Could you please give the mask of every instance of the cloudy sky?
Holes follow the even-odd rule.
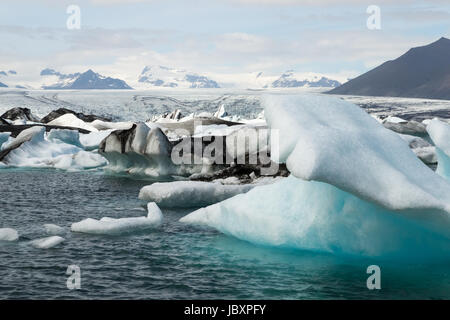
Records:
[[[80,72],[90,68],[105,75],[120,77],[133,85],[145,65],[161,65],[185,69],[207,75],[224,84],[249,81],[258,72],[274,76],[291,69],[301,72],[317,72],[342,80],[358,75],[383,62],[397,57],[412,47],[430,43],[443,36],[450,37],[450,4],[448,0],[415,1],[411,0],[345,0],[341,1],[325,0],[101,0],[41,0],[6,0],[0,2],[0,70],[15,70],[19,72],[14,81],[29,84],[36,82],[42,69],[48,67],[64,72]],[[378,5],[381,10],[381,30],[369,30],[365,24],[369,15],[366,11],[369,5]],[[66,23],[69,16],[66,12],[68,5],[78,5],[81,10],[81,28],[77,30],[67,30]]]

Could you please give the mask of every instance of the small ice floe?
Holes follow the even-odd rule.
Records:
[[[173,181],[175,182],[155,183],[144,187],[140,190],[139,199],[147,201],[153,201],[163,207],[199,207],[208,205],[219,202],[239,194],[244,193],[251,189],[256,185],[226,185],[216,182],[188,181]]]
[[[29,243],[34,247],[40,249],[47,249],[52,248],[58,245],[64,241],[66,240],[63,237],[59,236],[52,236],[48,237],[38,239],[34,240],[33,240]]]
[[[383,120],[382,124],[386,128],[398,133],[405,134],[410,134],[415,135],[426,134],[426,125],[422,123],[412,120],[408,121],[397,117],[390,116]]]
[[[410,135],[398,134],[402,139],[407,142],[410,148],[416,155],[416,156],[426,164],[433,164],[437,163],[437,157],[435,147],[422,138]]]
[[[19,236],[18,232],[14,229],[10,228],[0,228],[0,241],[14,241],[18,240]]]
[[[99,220],[88,218],[71,225],[71,230],[74,232],[105,235],[116,235],[141,231],[158,226],[162,223],[163,216],[161,211],[154,201],[147,205],[148,213],[146,217],[117,218],[104,217]]]
[[[97,119],[90,123],[90,124],[98,130],[108,130],[112,129],[117,130],[126,130],[131,128],[133,124],[133,122],[114,122],[104,121]]]
[[[65,228],[59,226],[54,224],[44,224],[43,226],[45,230],[46,233],[50,235],[60,235],[65,234],[66,231]]]

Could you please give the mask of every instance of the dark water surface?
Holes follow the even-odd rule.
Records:
[[[104,175],[100,172],[83,172],[73,173],[49,170],[0,170],[0,226],[18,229],[20,241],[12,243],[0,243],[0,299],[45,299],[60,298],[93,299],[328,299],[359,299],[450,298],[450,263],[430,263],[416,264],[343,258],[328,255],[256,246],[227,236],[210,229],[197,228],[179,223],[178,219],[193,210],[164,210],[164,222],[161,227],[142,233],[117,236],[99,236],[70,233],[70,224],[86,218],[146,216],[145,204],[137,199],[138,191],[149,182]],[[46,223],[53,223],[67,228],[66,241],[54,248],[46,250],[36,249],[29,244],[30,240],[47,236],[42,226]],[[381,267],[381,290],[368,290],[366,286],[366,267],[374,263]],[[81,290],[69,290],[66,286],[68,265],[78,265],[81,269]]]

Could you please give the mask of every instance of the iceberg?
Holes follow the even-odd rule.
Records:
[[[122,130],[126,130],[131,128],[133,124],[133,122],[108,122],[97,119],[92,122],[89,124],[98,130],[100,131],[114,129]]]
[[[336,98],[317,95],[305,96],[264,96],[263,101],[267,123],[271,129],[279,130],[279,162],[285,161],[291,176],[278,182],[265,186],[258,186],[247,192],[193,212],[182,218],[180,222],[210,226],[222,232],[244,240],[259,244],[349,255],[377,257],[448,257],[450,250],[450,183],[435,173],[420,161],[398,134],[386,129],[357,106]]]
[[[59,126],[60,126],[83,129],[92,132],[97,132],[98,130],[92,125],[78,118],[78,117],[71,113],[67,113],[47,123],[48,125]]]
[[[387,117],[382,123],[384,127],[398,133],[403,134],[418,135],[420,136],[426,134],[426,125],[422,123],[413,120],[407,121],[397,117]]]
[[[262,100],[269,128],[279,130],[279,150],[280,162],[286,162],[288,170],[298,178],[308,181],[313,180],[328,183],[353,194],[365,200],[370,201],[392,210],[421,209],[436,209],[446,213],[450,212],[450,184],[424,165],[397,134],[384,128],[364,111],[351,103],[330,97],[304,95],[306,96],[267,96]]]
[[[433,119],[427,126],[428,133],[435,144],[437,149],[436,151],[438,160],[438,166],[436,170],[437,173],[449,179],[450,179],[450,125],[441,121],[437,119]]]
[[[174,181],[172,182],[154,183],[144,187],[140,190],[139,199],[146,201],[152,201],[163,207],[199,207],[208,205],[222,201],[238,194],[247,192],[255,186],[250,184],[242,185],[226,185],[216,182],[188,181]]]
[[[85,151],[77,145],[78,137],[78,132],[71,130],[51,130],[47,138],[45,135],[45,127],[41,126],[36,126],[22,131],[16,138],[7,143],[0,153],[0,161],[11,167],[24,167],[53,168],[69,170],[78,170],[95,168],[103,166],[107,163],[106,159],[96,153]]]
[[[61,235],[66,233],[66,232],[65,228],[59,226],[54,224],[44,224],[43,226],[45,230],[46,233],[50,235]]]
[[[63,129],[51,129],[47,135],[47,139],[50,141],[58,142],[62,142],[67,144],[76,146],[81,148],[83,147],[80,142],[80,136],[79,132],[75,130]]]
[[[402,139],[408,143],[408,145],[418,158],[426,164],[437,164],[437,157],[435,147],[433,146],[424,139],[423,138],[410,135],[399,134]]]
[[[156,227],[162,223],[163,215],[158,206],[153,202],[147,204],[148,215],[144,217],[117,218],[104,217],[99,220],[88,218],[71,225],[71,231],[83,233],[103,235],[117,235],[141,231]]]
[[[80,134],[79,139],[79,141],[82,146],[85,150],[93,150],[98,149],[101,142],[114,130],[110,129],[107,129],[109,130],[105,130],[97,132],[93,132],[86,134]]]
[[[0,132],[0,151],[3,150],[3,144],[7,144],[8,140],[10,137],[10,133],[8,132]]]
[[[18,232],[14,229],[10,228],[0,228],[0,241],[14,241],[18,240],[19,236]]]
[[[105,157],[109,162],[108,169],[114,172],[121,172],[125,171],[134,174],[146,174],[150,176],[162,176],[171,174],[174,170],[170,155],[172,146],[167,138],[160,128],[156,127],[150,129],[145,123],[139,123],[133,125],[129,130],[117,130],[110,133],[100,144],[99,149],[99,153]]]
[[[47,237],[34,240],[30,241],[30,243],[34,248],[41,249],[49,249],[54,247],[66,240],[62,237],[58,236],[49,236],[51,237]]]

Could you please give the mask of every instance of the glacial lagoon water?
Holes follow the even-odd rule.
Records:
[[[450,299],[450,261],[431,262],[385,261],[344,257],[301,251],[258,246],[224,235],[212,229],[195,227],[183,224],[177,221],[194,209],[164,210],[164,222],[161,227],[144,232],[117,236],[104,236],[70,233],[70,224],[89,217],[98,219],[105,216],[116,218],[146,215],[145,204],[137,198],[140,188],[152,182],[108,175],[100,171],[67,172],[54,170],[2,169],[0,173],[0,227],[16,228],[20,235],[19,242],[0,243],[0,299],[254,299]],[[33,248],[29,241],[46,236],[43,226],[46,222],[66,227],[65,242],[54,248],[45,250]],[[81,290],[69,290],[66,285],[67,277],[66,273],[68,265],[78,265],[81,270]],[[381,267],[381,290],[367,290],[367,267],[374,264]]]

